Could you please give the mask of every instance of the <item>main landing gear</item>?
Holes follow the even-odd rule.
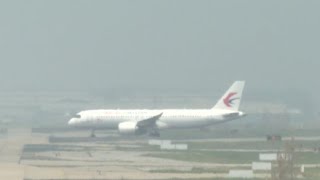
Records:
[[[154,129],[153,130],[149,132],[149,136],[154,137],[160,137],[160,134],[158,130]]]
[[[95,130],[93,128],[90,135],[91,138],[95,138],[96,137],[95,132]]]

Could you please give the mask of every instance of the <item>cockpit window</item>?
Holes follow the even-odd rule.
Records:
[[[81,118],[81,115],[79,114],[75,115],[74,114],[73,118]]]

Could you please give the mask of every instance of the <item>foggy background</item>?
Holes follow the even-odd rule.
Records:
[[[319,69],[320,65],[319,44],[320,20],[319,1],[177,1],[78,1],[0,1],[0,73],[1,91],[6,92],[95,92],[107,94],[111,92],[149,92],[157,91],[161,94],[166,91],[173,91],[177,94],[195,91],[203,95],[210,94],[212,90],[221,93],[235,80],[247,80],[247,86],[244,96],[250,100],[259,99],[271,99],[282,102],[292,102],[306,108],[315,108],[320,97]]]
[[[229,178],[241,173],[241,178],[258,177],[290,179],[294,177],[306,179],[319,179],[320,145],[320,79],[320,0],[314,0],[250,0],[115,0],[0,0],[0,179],[155,179],[198,179]],[[68,126],[68,121],[82,110],[97,109],[211,109],[227,89],[235,80],[245,80],[246,84],[240,108],[248,116],[226,123],[214,123],[216,126],[196,127],[189,129],[165,129],[160,131],[161,137],[150,136],[158,130],[155,126],[141,129],[147,131],[145,136],[134,136],[139,129],[131,131],[131,125],[125,128],[126,133],[119,133],[121,129],[79,128]],[[270,164],[260,158],[261,154],[275,157]],[[151,145],[152,140],[161,140],[157,146]],[[271,167],[267,169],[257,169],[255,165]]]

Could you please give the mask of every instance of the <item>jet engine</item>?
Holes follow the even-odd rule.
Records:
[[[137,126],[138,122],[134,121],[126,121],[128,122],[123,122],[118,125],[118,130],[120,134],[127,135],[139,135],[144,134],[148,131],[147,130],[143,128],[139,128],[139,126]]]

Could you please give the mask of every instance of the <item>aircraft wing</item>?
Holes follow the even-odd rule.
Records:
[[[156,125],[156,121],[161,117],[163,113],[161,111],[161,113],[146,119],[140,120],[138,121],[137,125],[139,128],[143,128],[154,127]]]

